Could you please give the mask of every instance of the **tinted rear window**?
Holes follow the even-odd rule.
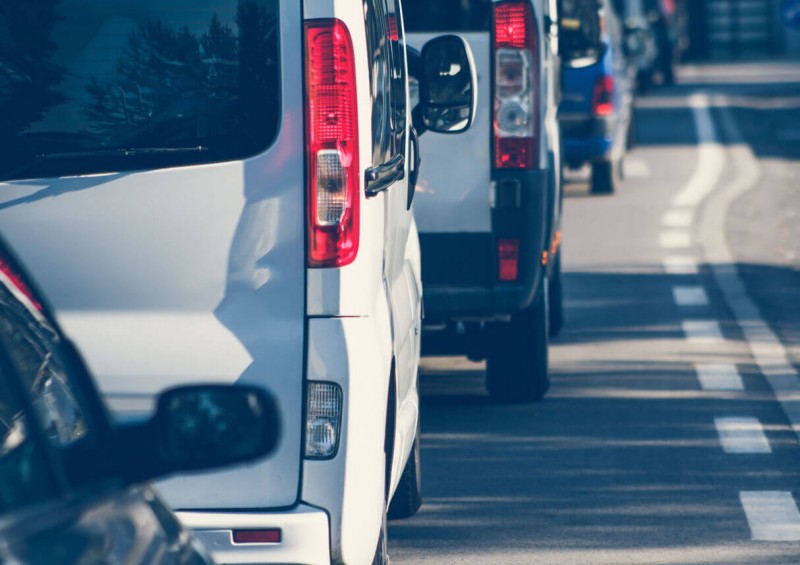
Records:
[[[481,31],[489,31],[491,24],[491,0],[403,0],[402,4],[404,24],[406,32],[448,31],[458,32]]]
[[[280,121],[277,16],[277,0],[28,0],[0,2],[0,180],[132,170],[232,160],[251,156],[267,148],[274,138]]]

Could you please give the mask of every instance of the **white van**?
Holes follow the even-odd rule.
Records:
[[[282,439],[271,458],[237,470],[180,477],[160,484],[164,497],[222,563],[385,563],[386,510],[391,496],[393,516],[412,515],[420,505],[417,372],[421,315],[420,252],[411,208],[417,144],[408,106],[407,65],[399,1],[195,0],[28,0],[11,5],[0,17],[3,42],[0,71],[0,231],[17,250],[51,299],[60,323],[81,350],[114,412],[123,419],[149,413],[154,396],[165,387],[185,383],[231,382],[264,386],[276,398],[282,418]],[[429,43],[417,59],[422,97],[417,125],[433,130],[464,130],[472,123],[475,76],[468,49],[462,39],[450,35]]]

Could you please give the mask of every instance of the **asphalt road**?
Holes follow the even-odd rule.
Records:
[[[800,564],[800,384],[800,356],[800,62],[684,67],[675,88],[656,90],[638,101],[636,115],[637,145],[626,160],[626,178],[617,194],[605,198],[588,195],[584,174],[571,175],[565,204],[564,255],[567,324],[551,349],[552,391],[537,405],[492,405],[483,389],[484,365],[461,358],[426,358],[423,364],[422,442],[424,505],[416,517],[390,523],[390,552],[394,563],[777,563]]]

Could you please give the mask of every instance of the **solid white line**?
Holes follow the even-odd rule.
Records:
[[[800,541],[800,513],[791,493],[784,491],[743,491],[739,493],[741,503],[744,509],[751,532],[752,539],[759,541]]]
[[[727,417],[723,418],[715,418],[715,424],[723,449],[726,453],[739,454],[763,454],[772,452],[771,448],[760,422],[756,418],[744,417]]]
[[[708,391],[737,391],[744,390],[743,381],[735,365],[731,364],[696,364],[695,369],[702,388]]]
[[[730,207],[744,194],[757,186],[760,176],[758,163],[749,146],[744,143],[740,132],[727,108],[721,103],[722,124],[726,131],[726,135],[734,144],[730,146],[736,171],[731,183],[725,185],[713,195],[711,202],[703,207],[700,236],[711,271],[738,324],[741,328],[753,356],[761,372],[765,377],[787,417],[796,436],[800,440],[800,376],[789,361],[784,346],[768,325],[764,322],[758,309],[751,299],[740,277],[736,263],[725,236],[725,223]]]
[[[710,114],[708,97],[701,92],[690,96],[689,104],[692,109],[699,141],[697,166],[693,175],[681,192],[677,194],[673,200],[673,205],[680,206],[695,206],[713,190],[721,175],[725,164],[725,152],[722,146],[716,140],[713,122]]]
[[[669,228],[687,228],[691,226],[693,220],[694,214],[692,209],[685,209],[680,208],[668,210],[662,217],[662,225]]]
[[[724,340],[718,321],[700,320],[686,320],[682,322],[682,327],[688,341],[694,344],[715,344],[722,343]]]
[[[663,265],[666,273],[676,275],[680,275],[697,274],[699,271],[698,265],[695,259],[689,256],[669,256],[663,259]]]
[[[681,230],[663,230],[659,237],[659,243],[661,247],[669,249],[688,247],[691,245],[691,238],[689,232]]]
[[[705,306],[709,304],[709,299],[703,287],[699,286],[677,286],[672,288],[673,298],[675,302],[678,306]]]

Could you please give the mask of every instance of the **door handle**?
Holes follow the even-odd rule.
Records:
[[[372,197],[387,189],[396,181],[404,178],[405,172],[405,159],[402,153],[398,153],[385,163],[377,166],[368,168],[365,172],[366,187],[365,192],[367,197]]]

